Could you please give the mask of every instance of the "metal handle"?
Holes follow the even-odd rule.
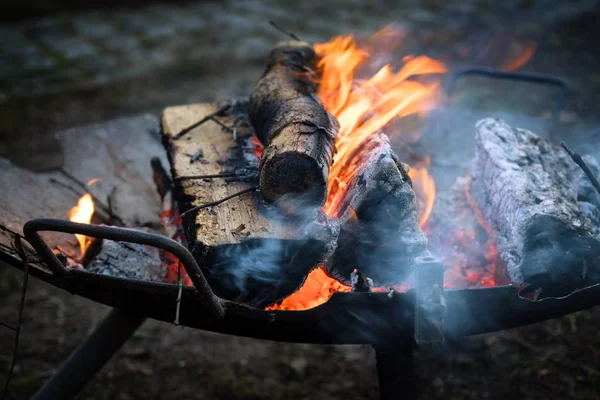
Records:
[[[450,77],[446,84],[445,90],[448,97],[454,89],[459,78],[466,76],[482,76],[496,79],[511,80],[549,85],[558,87],[561,91],[554,105],[552,112],[552,130],[558,122],[560,111],[564,108],[567,96],[570,90],[567,81],[557,77],[525,72],[510,72],[497,70],[489,68],[471,67],[454,72]]]
[[[220,299],[214,294],[196,261],[190,252],[179,243],[169,238],[160,235],[124,228],[78,223],[56,219],[34,219],[25,223],[23,230],[25,237],[47,264],[54,274],[60,277],[64,276],[68,271],[38,233],[40,231],[52,231],[73,234],[80,234],[88,236],[152,246],[169,252],[177,257],[188,274],[206,311],[216,318],[222,319],[225,311]]]

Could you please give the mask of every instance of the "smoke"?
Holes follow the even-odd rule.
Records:
[[[210,270],[208,278],[217,295],[253,306],[261,308],[274,303],[288,296],[301,287],[310,271],[326,260],[335,250],[340,229],[338,220],[329,218],[320,210],[311,205],[310,195],[294,195],[282,198],[273,206],[264,205],[263,210],[269,221],[269,232],[265,232],[264,237],[242,240],[240,244],[222,246],[212,255],[213,265]]]

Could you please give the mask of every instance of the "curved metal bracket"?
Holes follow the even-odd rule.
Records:
[[[24,224],[23,230],[25,237],[47,264],[53,273],[59,277],[63,277],[69,272],[37,232],[42,231],[52,231],[73,234],[81,234],[86,236],[103,238],[116,241],[120,241],[152,246],[170,252],[179,259],[192,281],[202,305],[213,317],[220,319],[224,316],[225,310],[221,300],[214,294],[196,261],[190,252],[179,243],[169,238],[155,234],[137,231],[132,229],[79,223],[56,219],[33,219]]]
[[[560,88],[560,93],[556,101],[552,110],[552,130],[559,121],[559,113],[564,107],[570,90],[568,82],[562,79],[557,77],[538,74],[522,72],[508,72],[489,68],[473,67],[469,67],[455,72],[450,76],[445,87],[446,94],[449,96],[456,86],[456,82],[461,78],[467,76],[482,76],[495,79],[510,80],[554,86]]]

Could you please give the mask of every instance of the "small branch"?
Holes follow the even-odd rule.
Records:
[[[172,138],[175,140],[179,139],[197,127],[219,115],[225,112],[231,108],[233,104],[228,103],[209,115],[207,115],[197,122],[189,126],[181,131]]]
[[[272,20],[268,22],[271,25],[276,29],[284,34],[297,41],[301,41],[301,39],[296,35],[284,29],[277,24]]]
[[[10,368],[8,373],[2,394],[1,399],[4,400],[8,390],[9,385],[14,369],[18,356],[18,352],[20,332],[27,288],[29,273],[29,262],[26,253],[22,246],[21,238],[16,235],[14,243],[15,250],[16,250],[23,263],[24,278],[21,293],[17,322],[15,329],[15,335],[13,355]]]
[[[13,331],[16,331],[16,328],[12,326],[1,321],[0,320],[0,325]]]
[[[580,167],[591,182],[595,189],[600,195],[600,184],[591,171],[585,162],[579,154],[575,153],[569,148],[567,146],[563,141],[561,143],[562,148],[566,151],[576,164]]]
[[[117,215],[113,214],[109,207],[105,206],[101,201],[88,190],[85,187],[80,191],[66,183],[60,181],[54,178],[50,178],[49,181],[54,184],[62,187],[70,191],[79,197],[83,196],[84,194],[89,193],[93,201],[95,206],[101,210],[107,215],[111,218],[115,220],[120,226],[125,226],[124,220]],[[78,181],[73,181],[79,186],[80,186]],[[104,222],[111,223],[110,221],[106,221]],[[65,176],[69,176],[67,172]]]
[[[209,118],[211,120],[219,125],[224,129],[231,133],[234,133],[234,130],[228,126],[224,124],[217,119],[213,116]]]
[[[182,219],[183,218],[196,211],[206,208],[218,205],[226,201],[244,194],[250,192],[258,190],[258,187],[252,187],[233,194],[222,199],[218,200],[198,206],[192,208],[188,210],[181,214]]]
[[[17,232],[13,231],[10,229],[6,227],[1,224],[0,225],[0,230],[4,231],[12,235],[20,237],[21,239],[25,239],[24,236],[23,236]]]
[[[178,293],[176,301],[176,314],[174,323],[175,325],[179,325],[179,321],[180,309],[182,293],[181,269],[181,263],[182,262],[178,261]]]

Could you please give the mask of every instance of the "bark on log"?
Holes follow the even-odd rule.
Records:
[[[331,260],[326,266],[328,273],[337,279],[347,284],[351,284],[351,273],[356,268],[363,274],[373,280],[375,286],[381,287],[399,284],[409,278],[413,270],[415,257],[429,255],[426,236],[418,225],[417,206],[415,194],[405,165],[400,163],[390,146],[388,137],[381,133],[372,136],[364,146],[369,150],[360,154],[360,170],[349,184],[340,208],[341,212],[342,229],[338,241],[338,247]]]
[[[284,196],[293,196],[300,195],[313,205],[320,206],[324,204],[327,194],[327,181],[329,169],[335,149],[334,140],[340,127],[337,120],[325,110],[316,97],[316,81],[317,57],[311,45],[303,42],[291,42],[278,45],[271,52],[266,72],[253,89],[249,106],[249,117],[259,139],[265,145],[260,166],[260,190],[266,201],[274,202]]]
[[[495,233],[499,254],[506,263],[508,273],[512,281],[537,290],[539,296],[561,296],[597,280],[600,263],[600,240],[594,235],[591,222],[580,210],[578,202],[578,189],[574,174],[574,163],[560,148],[549,143],[526,130],[514,129],[502,121],[489,118],[476,123],[476,154],[472,164],[470,193],[489,226]]]
[[[257,192],[253,191],[182,219],[188,241],[188,246],[197,260],[214,292],[222,298],[246,303],[256,307],[263,307],[274,303],[296,291],[304,282],[308,273],[332,253],[335,248],[340,227],[336,221],[326,218],[320,210],[300,215],[295,219],[285,218],[273,207],[264,204]],[[174,181],[176,198],[182,212],[199,205],[213,202],[256,185],[256,181],[247,176],[243,179],[230,178],[229,171],[255,171],[258,161],[249,142],[254,133],[247,122],[247,115],[240,104],[240,110],[232,108],[218,120],[227,126],[234,126],[237,119],[239,127],[235,136],[214,122],[207,122],[195,128],[183,139],[173,140],[174,136],[184,128],[214,112],[217,107],[213,103],[166,108],[162,117],[162,135],[171,166],[171,175]],[[190,163],[187,154],[192,154],[200,148],[204,150],[203,163]],[[182,177],[197,175],[215,177],[200,179],[181,179]]]

